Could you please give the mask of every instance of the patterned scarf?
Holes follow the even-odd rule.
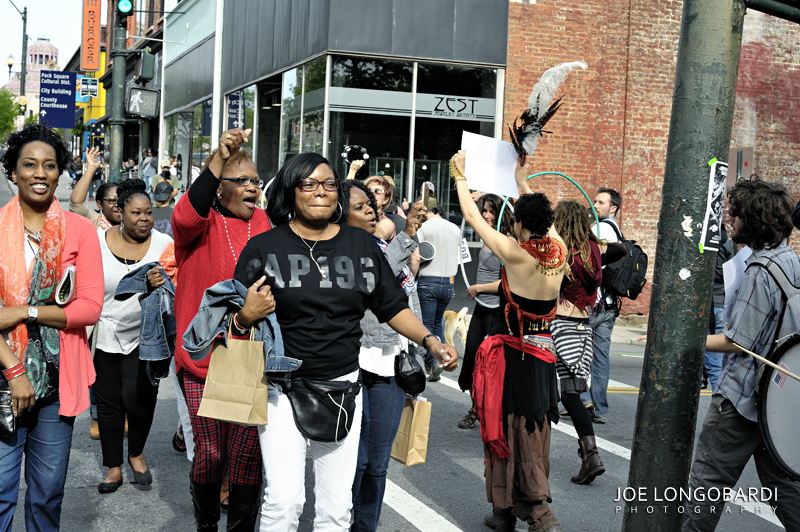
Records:
[[[408,264],[404,265],[402,271],[396,276],[401,285],[407,297],[412,292],[415,286],[414,278]],[[382,239],[373,235],[373,237],[380,248],[383,252],[385,254],[389,244]]]
[[[99,230],[103,230],[104,231],[111,227],[112,227],[112,225],[101,211],[100,215],[99,220],[98,226],[99,224]]]
[[[54,197],[45,217],[39,249],[36,253],[30,277],[28,276],[25,258],[25,248],[28,244],[24,229],[24,219],[17,195],[0,212],[0,247],[3,251],[0,260],[0,305],[7,307],[21,305],[37,306],[54,304],[56,288],[62,273],[61,261],[66,231],[65,217],[58,200]],[[23,322],[10,329],[8,344],[12,350],[24,364],[34,388],[36,400],[45,397],[56,389],[60,346],[59,331],[51,327]]]

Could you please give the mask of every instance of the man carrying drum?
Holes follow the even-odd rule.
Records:
[[[760,363],[740,349],[747,349],[767,358],[777,338],[779,322],[784,306],[781,289],[765,268],[754,266],[747,269],[734,299],[728,330],[724,333],[707,336],[706,350],[724,353],[721,374],[700,434],[689,482],[692,493],[734,487],[749,459],[753,455],[759,477],[764,487],[780,495],[767,502],[777,507],[776,515],[787,530],[800,530],[800,481],[793,480],[776,463],[765,447],[759,427],[757,409],[757,388]],[[734,243],[747,245],[754,251],[746,265],[762,256],[775,262],[794,285],[800,285],[800,259],[785,242],[792,230],[791,216],[793,205],[792,198],[780,184],[764,182],[754,175],[752,179],[741,180],[727,193],[732,221],[730,235]],[[688,503],[683,531],[713,531],[724,510],[724,500],[710,500],[707,496],[704,501],[693,500]],[[781,331],[800,329],[800,323],[790,324],[782,323]]]

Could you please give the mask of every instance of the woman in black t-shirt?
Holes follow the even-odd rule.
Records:
[[[266,276],[261,291],[270,290],[275,300],[275,314],[281,328],[286,355],[304,362],[291,376],[326,381],[357,381],[361,331],[359,324],[367,308],[398,332],[431,350],[447,370],[456,369],[458,354],[452,346],[446,346],[430,334],[407,306],[406,298],[380,249],[366,230],[338,224],[348,206],[339,202],[339,180],[327,159],[315,153],[304,153],[291,158],[279,171],[269,192],[268,213],[275,228],[251,239],[241,254],[233,278],[250,287]],[[279,387],[271,386],[269,393],[269,424],[258,428],[265,473],[265,496],[261,511],[261,531],[292,531],[297,529],[304,502],[306,439],[297,428],[289,400]],[[310,442],[315,468],[316,517],[315,528],[350,530],[351,490],[355,473],[361,425],[361,394],[356,397],[356,410],[349,434],[337,443]],[[235,316],[234,327],[247,329],[255,322],[243,309]]]

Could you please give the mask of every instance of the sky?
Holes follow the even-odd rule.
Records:
[[[63,68],[80,45],[82,17],[82,0],[14,0],[14,3],[21,12],[26,5],[28,9],[27,34],[33,41],[28,41],[29,46],[41,36],[47,37],[59,50],[59,67]],[[0,57],[4,64],[10,53],[15,61],[12,71],[19,72],[22,52],[22,18],[9,0],[0,0]],[[5,73],[0,78],[5,83],[8,79],[7,66],[0,71]],[[100,19],[105,21],[105,8]]]

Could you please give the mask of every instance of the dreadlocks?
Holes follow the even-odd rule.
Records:
[[[580,254],[584,266],[590,274],[595,274],[590,256],[590,249],[588,243],[590,239],[599,244],[605,244],[591,230],[591,219],[588,210],[575,201],[560,201],[555,208],[554,228],[563,240],[570,252],[569,264],[572,265],[574,254]],[[571,270],[566,273],[570,280],[572,280]]]

